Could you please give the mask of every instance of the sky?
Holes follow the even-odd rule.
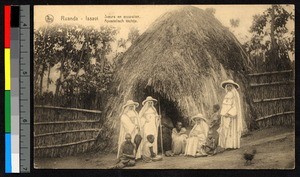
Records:
[[[82,6],[74,5],[43,5],[41,6],[34,6],[34,29],[38,29],[40,27],[45,25],[62,24],[80,24],[97,28],[104,25],[113,26],[119,29],[119,33],[116,37],[116,39],[125,38],[126,40],[130,28],[134,27],[138,28],[141,34],[160,16],[166,12],[178,8],[177,5],[118,5],[80,5]],[[240,42],[243,43],[247,40],[246,36],[250,37],[249,29],[252,23],[253,15],[260,14],[271,6],[269,5],[191,5],[201,9],[212,8],[216,9],[215,16],[224,26],[229,28],[235,35]],[[230,28],[230,24],[230,19],[240,19],[239,27],[235,28]],[[51,15],[54,19],[52,23],[47,23],[45,19],[46,15]],[[58,77],[58,72],[51,72],[51,78],[55,81]],[[131,22],[126,22],[124,16],[134,17]],[[289,11],[294,11],[294,5],[290,5],[285,8]],[[290,30],[295,28],[293,23],[290,23],[287,25]],[[68,17],[73,19],[77,19],[77,21],[69,20],[61,20]],[[93,21],[85,19],[88,17],[93,17]],[[119,22],[111,22],[111,20],[119,20]],[[122,23],[121,20],[124,20]]]
[[[46,6],[44,5],[42,6],[35,6],[34,11],[34,23],[35,29],[43,25],[47,25],[47,22],[45,20],[45,16],[49,14],[53,15],[54,19],[53,23],[49,24],[62,23],[70,24],[73,23],[79,23],[85,25],[91,25],[97,27],[104,25],[109,25],[114,26],[120,28],[120,34],[116,37],[121,37],[126,38],[128,34],[129,29],[134,26],[138,28],[142,34],[150,25],[153,22],[161,15],[168,11],[179,7],[175,5],[126,5],[120,6],[116,5],[82,6],[75,5],[71,6],[67,5]],[[269,5],[192,5],[201,9],[212,8],[216,9],[215,17],[226,27],[230,27],[230,19],[240,19],[240,23],[239,27],[235,29],[234,33],[237,35],[239,34],[243,35],[249,35],[249,28],[252,23],[253,15],[260,14],[271,6]],[[105,18],[105,16],[125,16],[123,15],[134,16],[140,16],[134,20],[137,20],[137,23],[109,23],[105,22],[105,19],[112,19],[110,18]],[[62,21],[61,18],[62,16],[69,17],[78,17],[79,21],[74,22],[72,21]],[[98,21],[89,21],[85,20],[85,16],[92,17],[98,17]],[[294,7],[291,4],[288,8],[293,11]],[[243,40],[238,36],[237,36],[239,40]]]

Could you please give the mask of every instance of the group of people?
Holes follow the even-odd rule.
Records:
[[[216,154],[217,150],[219,137],[219,133],[217,132],[216,127],[219,127],[220,123],[219,114],[218,116],[219,109],[219,105],[214,105],[214,113],[212,117],[215,120],[211,119],[211,123],[200,113],[192,117],[191,120],[194,125],[189,134],[190,135],[186,134],[187,130],[183,127],[181,122],[177,122],[176,127],[172,131],[172,150],[166,153],[167,156],[182,155],[195,157],[199,157]]]
[[[235,149],[240,148],[240,140],[243,129],[243,123],[240,98],[238,91],[239,85],[230,79],[221,83],[222,88],[225,88],[226,94],[221,105],[221,107],[217,104],[213,106],[213,113],[208,121],[208,119],[200,113],[190,118],[194,125],[188,135],[186,130],[181,122],[177,122],[176,126],[172,131],[172,148],[171,152],[166,152],[166,156],[182,155],[189,156],[198,157],[216,154],[219,150],[223,151],[227,149]],[[139,103],[129,100],[122,108],[120,133],[118,143],[118,152],[117,156],[119,160],[116,168],[122,168],[126,166],[131,166],[135,165],[135,160],[140,158],[147,162],[157,161],[163,158],[157,154],[157,144],[158,130],[161,119],[156,110],[154,104],[157,100],[149,96],[142,103],[143,107],[139,113],[137,113],[136,108],[138,107]]]
[[[243,129],[244,131],[240,97],[238,92],[239,86],[238,84],[231,80],[228,80],[221,83],[222,88],[225,89],[226,93],[222,103],[221,107],[217,104],[213,106],[213,113],[210,118],[210,120],[208,120],[200,113],[192,117],[191,119],[194,125],[188,136],[186,133],[186,129],[182,127],[182,123],[178,121],[176,127],[172,131],[172,152],[168,154],[171,156],[176,155],[183,155],[197,157],[212,155],[216,154],[218,152],[223,151],[227,149],[235,149],[240,148],[240,140]]]
[[[157,161],[162,159],[161,156],[157,155],[158,148],[157,143],[158,130],[160,123],[161,118],[158,114],[156,109],[153,103],[158,101],[150,96],[148,96],[142,103],[143,106],[139,113],[137,113],[136,109],[140,104],[129,99],[123,107],[120,120],[120,131],[118,143],[118,150],[117,157],[119,161],[116,168],[122,168],[126,166],[132,166],[135,164],[135,160],[142,158],[146,162]]]

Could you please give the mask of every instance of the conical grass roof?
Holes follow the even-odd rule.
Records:
[[[130,99],[141,103],[149,94],[146,90],[150,90],[157,95],[173,103],[182,117],[188,119],[192,116],[200,112],[208,118],[215,103],[221,105],[225,92],[220,85],[223,80],[231,79],[238,83],[241,87],[239,91],[242,100],[244,116],[248,126],[252,120],[252,113],[247,94],[249,88],[246,76],[251,70],[252,65],[235,36],[226,28],[212,15],[198,8],[189,6],[185,6],[164,14],[155,21],[122,56],[119,61],[119,66],[112,87],[114,94],[108,101],[104,115],[106,122],[105,126],[106,132],[100,133],[98,139],[100,140],[98,146],[102,147],[101,141],[105,142],[109,141],[113,147],[117,141],[120,119],[120,114],[122,106]]]

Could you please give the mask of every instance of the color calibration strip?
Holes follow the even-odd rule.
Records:
[[[8,173],[12,173],[12,162],[11,143],[11,72],[10,67],[11,69],[10,58],[10,27],[11,7],[9,6],[4,6],[4,45],[5,49],[4,55],[5,75],[5,172]]]
[[[25,173],[30,172],[30,5],[26,6],[4,6],[4,30],[5,34],[4,38],[5,48],[4,58],[5,70],[5,173]]]

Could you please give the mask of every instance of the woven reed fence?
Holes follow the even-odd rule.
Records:
[[[100,128],[103,123],[101,119],[101,111],[72,108],[57,107],[51,106],[45,106],[35,105],[34,116],[34,153],[35,157],[58,157],[71,155],[80,153],[88,151],[94,143],[95,139],[99,133],[102,133]]]
[[[249,74],[250,78],[250,83],[255,112],[256,111],[257,115],[256,121],[260,127],[267,127],[277,125],[294,125],[295,121],[295,107],[294,90],[295,92],[294,71],[292,70],[286,70],[280,71]]]

